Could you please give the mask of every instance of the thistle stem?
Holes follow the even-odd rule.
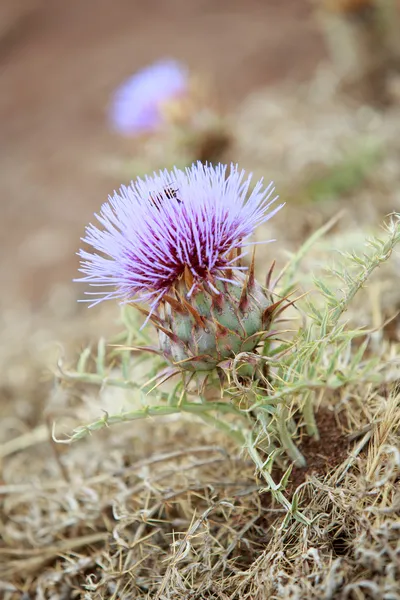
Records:
[[[76,429],[67,443],[73,442],[84,437],[92,432],[115,423],[125,422],[154,417],[164,416],[172,414],[178,414],[184,412],[195,414],[201,417],[207,414],[206,418],[213,419],[221,424],[219,428],[222,429],[223,425],[226,425],[226,433],[231,427],[218,419],[208,414],[211,412],[217,412],[227,414],[233,414],[248,423],[248,418],[231,404],[222,402],[209,402],[204,404],[196,403],[183,403],[179,406],[168,405],[154,406],[148,406],[142,409],[111,415],[106,412],[102,418],[87,425]],[[243,438],[239,443],[243,444]]]
[[[306,429],[307,433],[310,437],[314,437],[318,441],[320,438],[318,428],[315,417],[314,410],[313,402],[314,396],[310,393],[306,394],[304,405],[302,411],[303,417],[306,425]]]
[[[277,415],[277,425],[279,433],[279,437],[283,447],[288,455],[293,461],[297,466],[302,467],[306,466],[306,462],[304,457],[298,449],[294,443],[290,434],[288,430],[287,425],[288,414],[287,407],[282,404],[278,406]]]

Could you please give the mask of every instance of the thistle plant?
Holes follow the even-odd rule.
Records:
[[[113,291],[102,293],[93,304],[104,298],[118,298],[127,303],[149,303],[149,311],[141,309],[158,330],[161,350],[175,370],[206,371],[214,369],[225,359],[232,358],[240,352],[255,350],[271,318],[272,297],[254,279],[254,262],[249,271],[241,263],[248,240],[256,227],[271,218],[283,205],[268,210],[277,198],[270,199],[274,189],[271,184],[264,189],[260,181],[247,198],[251,180],[233,166],[228,176],[226,167],[213,168],[199,163],[184,172],[177,169],[171,173],[165,171],[124,188],[104,205],[98,218],[104,229],[89,225],[84,241],[107,256],[81,250],[81,271],[86,275],[81,280],[93,286],[111,286]]]
[[[125,81],[116,91],[112,100],[109,116],[112,127],[119,133],[125,136],[136,136],[151,133],[160,128],[166,120],[164,112],[168,105],[179,103],[189,93],[189,76],[187,68],[183,64],[171,59],[157,62],[140,70]]]
[[[212,89],[204,77],[191,73],[185,64],[172,59],[162,59],[138,71],[119,86],[112,97],[109,113],[109,123],[114,131],[125,137],[140,140],[140,154],[135,155],[135,171],[145,155],[146,162],[142,167],[143,172],[147,172],[147,164],[166,165],[165,156],[169,157],[170,165],[179,164],[185,165],[197,160],[218,163],[232,140],[229,126],[221,111]]]
[[[361,377],[373,385],[396,381],[399,363],[387,361],[378,368],[379,356],[368,354],[370,333],[364,329],[351,329],[341,318],[374,269],[387,259],[400,239],[400,221],[396,215],[389,224],[384,239],[375,238],[369,241],[369,251],[343,257],[344,265],[333,267],[325,277],[315,280],[316,300],[311,295],[295,303],[303,321],[288,337],[280,324],[282,312],[296,301],[292,298],[299,266],[309,247],[327,231],[329,224],[314,235],[292,258],[277,278],[273,279],[273,267],[267,268],[266,286],[256,280],[250,239],[256,228],[270,219],[283,207],[275,201],[273,184],[264,187],[262,180],[251,187],[251,178],[234,166],[205,166],[199,163],[185,170],[164,171],[134,182],[109,199],[97,216],[102,228],[89,224],[84,240],[91,250],[80,250],[82,281],[96,287],[111,289],[92,292],[91,305],[117,298],[122,304],[123,332],[107,346],[99,342],[95,371],[89,369],[90,349],[82,354],[76,372],[63,372],[67,379],[103,386],[118,386],[134,392],[141,400],[140,407],[114,415],[108,414],[91,424],[78,428],[68,441],[78,440],[90,432],[112,423],[179,413],[189,413],[224,432],[249,454],[272,494],[287,509],[287,518],[293,517],[305,525],[310,521],[299,511],[297,494],[289,501],[283,493],[293,465],[304,466],[305,460],[296,443],[300,431],[319,437],[313,409],[324,393],[327,397],[340,387],[351,388]],[[142,382],[132,375],[133,366],[144,359],[146,352],[154,357]],[[285,467],[284,453],[292,460],[278,483],[271,476],[273,466]],[[145,315],[144,323],[139,328],[136,315]],[[152,339],[153,326],[158,333],[158,345]],[[242,264],[245,254],[250,254],[249,266]],[[327,277],[337,281],[337,286],[326,284]],[[163,384],[169,379],[176,383],[166,389]]]

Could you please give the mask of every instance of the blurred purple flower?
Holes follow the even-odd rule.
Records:
[[[157,62],[139,71],[123,83],[116,91],[111,105],[110,118],[112,125],[118,132],[130,136],[153,131],[163,124],[162,104],[184,95],[188,89],[188,69],[180,63],[172,59]]]
[[[124,187],[103,205],[97,218],[103,228],[99,229],[91,223],[87,228],[84,241],[92,247],[91,253],[82,249],[79,253],[82,260],[80,270],[85,276],[78,280],[87,282],[92,286],[112,286],[112,292],[86,292],[99,297],[92,304],[108,299],[118,298],[126,302],[148,301],[153,312],[161,300],[182,277],[187,267],[194,281],[188,297],[199,287],[205,286],[214,293],[219,293],[215,286],[217,281],[229,281],[229,273],[246,268],[237,266],[238,257],[232,258],[234,248],[240,254],[243,248],[252,244],[248,240],[257,226],[271,218],[283,205],[278,206],[268,213],[268,208],[276,199],[269,200],[274,191],[273,183],[264,188],[261,179],[249,193],[251,175],[245,178],[245,173],[232,164],[228,174],[226,165],[211,166],[198,163],[183,171],[176,168],[171,172],[165,170],[143,180],[139,178],[128,187]]]

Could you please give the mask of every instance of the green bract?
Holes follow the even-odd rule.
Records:
[[[272,301],[271,297],[254,279],[253,264],[247,276],[238,271],[233,275],[235,283],[217,281],[215,286],[219,293],[215,293],[203,286],[199,288],[188,298],[186,292],[191,286],[190,274],[187,270],[186,275],[175,289],[175,295],[165,297],[161,311],[162,317],[153,320],[159,331],[159,338],[162,351],[169,361],[183,370],[194,371],[206,371],[214,369],[221,361],[233,357],[241,352],[251,352],[257,347],[264,333],[270,326]]]

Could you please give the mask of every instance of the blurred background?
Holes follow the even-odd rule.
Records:
[[[43,384],[43,366],[55,364],[57,344],[105,334],[112,326],[117,307],[89,309],[78,302],[84,288],[72,283],[78,269],[77,253],[85,226],[112,191],[138,174],[175,163],[190,164],[195,158],[236,162],[260,176],[275,180],[282,198],[290,205],[274,220],[280,245],[273,252],[293,248],[316,227],[345,207],[349,210],[343,226],[353,236],[359,224],[377,224],[387,213],[399,208],[399,161],[398,3],[390,0],[173,0],[113,0],[2,0],[0,7],[0,179],[1,183],[0,256],[0,364],[2,405],[34,422],[40,409],[29,400]],[[194,99],[177,130],[176,123],[148,136],[123,135],[111,125],[109,113],[115,92],[134,73],[166,57],[181,62],[196,78]],[[27,422],[13,421],[7,430],[12,437],[12,427],[23,430]],[[200,104],[202,117],[195,112]]]
[[[188,2],[181,0],[140,2],[135,0],[73,0],[68,3],[56,0],[2,0],[0,7],[1,143],[0,165],[2,193],[1,244],[1,279],[4,283],[0,301],[3,307],[26,301],[33,310],[42,309],[55,285],[67,285],[76,274],[77,262],[75,257],[85,225],[113,189],[134,176],[111,172],[103,165],[126,149],[127,141],[109,130],[107,111],[113,91],[125,79],[137,70],[164,56],[171,56],[186,63],[192,69],[211,77],[221,102],[226,109],[234,110],[247,95],[263,86],[272,85],[287,78],[299,81],[309,78],[325,53],[323,41],[313,18],[311,5],[305,0],[235,0],[231,1],[203,0]]]

